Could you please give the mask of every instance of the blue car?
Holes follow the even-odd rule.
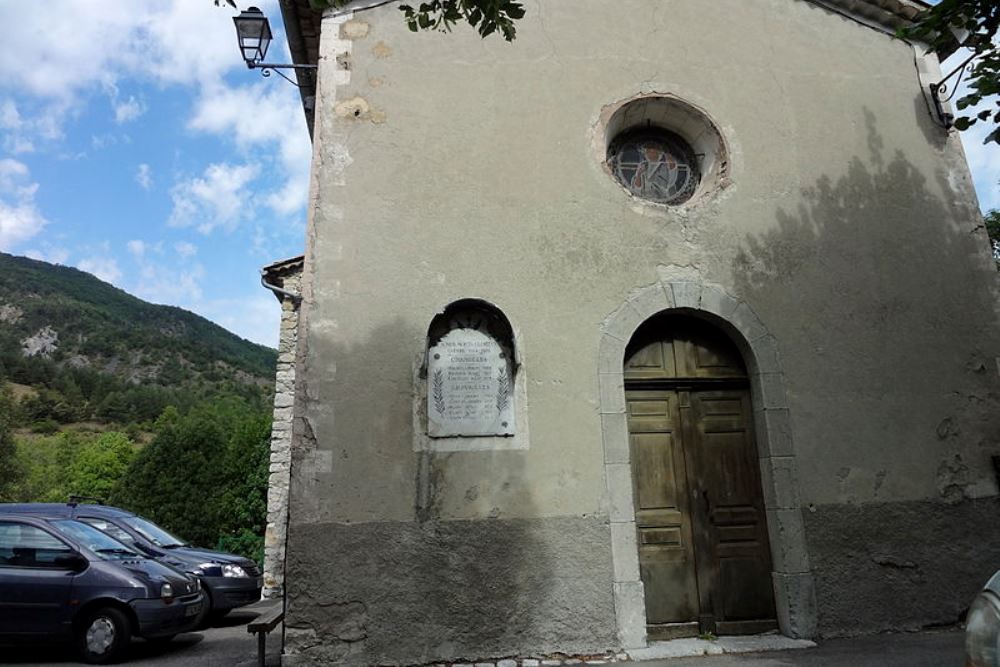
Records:
[[[205,609],[199,624],[202,628],[213,619],[222,617],[233,609],[259,601],[261,597],[262,577],[257,563],[250,559],[236,555],[194,547],[149,520],[123,509],[97,504],[81,504],[71,502],[66,504],[48,503],[0,504],[0,518],[9,512],[76,519],[89,524],[145,555],[199,578],[206,597]]]
[[[194,628],[204,607],[204,598],[199,581],[173,568],[146,557],[88,524],[66,518],[46,518],[25,514],[5,513],[0,516],[0,641],[55,638],[75,641],[81,656],[88,663],[102,664],[118,660],[123,656],[133,636],[162,642]]]

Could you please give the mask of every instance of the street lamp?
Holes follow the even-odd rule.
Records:
[[[264,60],[272,37],[269,21],[260,9],[256,7],[250,7],[234,19],[240,48],[248,67],[253,68],[255,64]]]
[[[273,35],[267,18],[258,7],[250,7],[234,18],[239,46],[243,58],[249,69],[261,69],[262,76],[269,77],[272,70],[276,71],[280,69],[315,70],[318,66],[309,64],[280,64],[263,62]],[[281,76],[296,85],[291,79],[280,72],[276,72]]]

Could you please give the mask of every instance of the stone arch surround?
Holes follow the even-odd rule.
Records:
[[[608,496],[614,572],[613,594],[619,638],[624,648],[641,648],[647,645],[643,588],[639,573],[632,476],[625,406],[623,363],[626,346],[637,328],[650,317],[665,311],[684,313],[710,320],[728,333],[741,350],[749,371],[758,453],[772,559],[772,578],[780,632],[793,638],[808,638],[816,635],[816,599],[799,499],[794,446],[784,383],[776,341],[747,303],[731,296],[715,286],[687,280],[659,282],[639,289],[602,324],[599,351],[600,413]]]

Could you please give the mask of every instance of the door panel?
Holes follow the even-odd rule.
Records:
[[[665,625],[688,621],[697,615],[698,600],[688,508],[685,464],[679,438],[676,392],[668,391],[633,391],[627,395],[628,416],[634,477],[640,572],[645,587],[647,617],[650,625]]]
[[[756,453],[753,442],[750,406],[746,390],[723,390],[692,393],[692,405],[697,423],[697,464],[699,481],[709,509],[708,520],[710,524],[718,590],[713,595],[714,616],[717,622],[768,619],[775,617],[770,571],[770,557]]]
[[[640,572],[645,588],[647,630],[651,638],[691,635],[707,631],[732,634],[767,631],[776,627],[769,550],[745,369],[739,351],[726,336],[703,321],[667,315],[644,324],[629,345],[625,364],[626,400],[633,473]]]

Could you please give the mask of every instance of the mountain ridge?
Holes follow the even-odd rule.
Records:
[[[62,395],[52,397],[56,402],[72,393],[78,418],[100,414],[100,406],[111,393],[130,393],[130,387],[154,390],[161,395],[144,408],[106,411],[105,417],[115,421],[155,418],[154,409],[165,404],[189,403],[196,398],[230,392],[265,403],[273,388],[277,351],[242,338],[199,315],[175,306],[152,304],[78,269],[0,252],[0,380],[46,388]],[[83,390],[80,398],[72,384]]]

